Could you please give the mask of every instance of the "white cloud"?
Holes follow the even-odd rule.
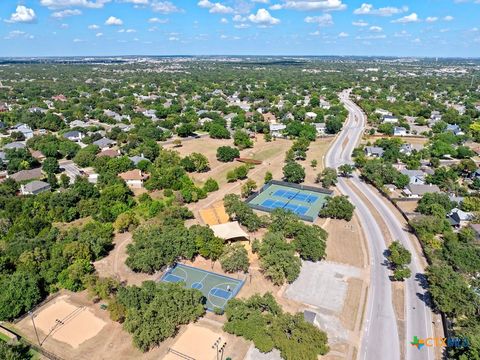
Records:
[[[123,25],[123,21],[120,19],[114,16],[111,16],[105,21],[105,25],[114,26],[119,26]]]
[[[27,33],[23,31],[17,30],[12,30],[14,31],[10,31],[4,38],[6,40],[22,38],[27,39],[34,39],[34,36]]]
[[[425,20],[426,22],[431,23],[436,22],[438,19],[438,17],[427,17]]]
[[[381,39],[385,39],[386,37],[386,35],[384,34],[378,34],[380,35],[375,35],[361,36],[357,36],[356,39],[359,40],[370,40]]]
[[[267,0],[251,0],[252,2],[257,3],[267,4],[271,1]]]
[[[331,15],[327,13],[319,16],[309,16],[304,19],[305,22],[308,23],[314,23],[319,25],[320,26],[329,26],[333,25],[333,19]]]
[[[224,24],[228,24],[229,21],[225,18],[222,18],[220,21],[220,23]]]
[[[51,9],[74,7],[99,8],[103,8],[103,6],[112,0],[40,0],[40,4],[47,7]]]
[[[126,3],[131,3],[137,5],[147,5],[149,4],[149,0],[121,0],[121,2]]]
[[[381,32],[383,31],[382,27],[378,26],[372,26],[368,29],[372,32]]]
[[[370,24],[362,20],[358,20],[360,21],[356,21],[352,22],[352,25],[360,27],[365,27],[369,25]]]
[[[99,37],[103,36],[103,33],[99,32],[98,33],[97,32],[95,36],[97,37]]]
[[[390,16],[408,11],[408,7],[397,8],[395,7],[390,7],[374,8],[373,4],[363,3],[358,9],[354,10],[354,14],[361,15],[367,15],[386,16]]]
[[[271,16],[271,14],[265,9],[261,8],[260,10],[259,8],[256,14],[249,14],[248,19],[253,23],[263,26],[275,25],[280,23],[280,20]]]
[[[314,11],[321,10],[325,11],[342,10],[346,9],[346,5],[342,3],[342,0],[334,0],[300,1],[295,1],[287,0],[280,4],[275,4],[270,7],[271,10],[275,10],[288,9],[302,11]]]
[[[212,13],[226,14],[233,13],[234,9],[228,6],[226,6],[218,2],[217,3],[213,3],[208,0],[201,0],[196,4],[200,7],[209,9],[209,12]]]
[[[157,17],[153,17],[147,20],[149,21],[147,22],[152,23],[165,24],[169,22],[169,19],[162,19]]]
[[[78,38],[74,38],[73,41],[75,43],[85,42],[84,41],[84,40]]]
[[[238,14],[236,15],[231,19],[235,22],[243,22],[247,21],[247,18],[242,16]]]
[[[338,37],[343,38],[345,38],[349,36],[349,34],[345,32],[340,32],[338,35]]]
[[[128,29],[127,28],[126,33],[133,33],[138,32],[134,29]]]
[[[168,1],[154,1],[151,6],[153,11],[165,14],[173,13],[182,12],[183,10],[174,5],[172,2]]]
[[[11,14],[10,19],[5,21],[12,23],[33,23],[37,20],[36,15],[34,10],[30,8],[28,8],[22,5],[17,5],[15,13]]]
[[[419,44],[421,43],[421,39],[419,38],[414,38],[416,39],[412,40],[412,43]]]
[[[420,20],[417,14],[415,13],[413,13],[411,14],[398,19],[391,21],[393,23],[408,23],[419,22]]]
[[[405,37],[409,37],[412,35],[405,30],[401,30],[403,31],[396,32],[395,31],[394,36],[400,38]]]
[[[446,16],[442,19],[445,21],[451,21],[455,18],[454,17],[449,15],[447,16]]]
[[[58,19],[62,19],[66,17],[75,16],[81,15],[82,13],[80,10],[76,9],[72,10],[68,9],[67,10],[59,11],[52,13],[51,17]]]
[[[98,25],[94,24],[91,25],[90,26],[89,24],[88,29],[92,30],[96,30],[100,28]]]
[[[171,36],[167,39],[170,41],[178,41],[180,40],[179,37],[173,36]]]
[[[242,23],[234,25],[235,28],[238,29],[243,29],[251,27],[250,26],[250,25],[245,23]]]

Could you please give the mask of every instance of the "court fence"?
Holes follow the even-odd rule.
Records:
[[[252,193],[245,201],[248,206],[253,209],[265,212],[271,212],[274,210],[272,208],[263,206],[258,204],[253,204],[252,201],[254,199],[273,185],[278,185],[295,189],[309,191],[327,195],[332,197],[333,191],[327,189],[306,185],[291,183],[283,181],[276,180],[272,180],[262,186],[259,191]],[[300,214],[295,215],[302,220],[310,222],[314,222],[316,219],[316,217],[308,215]]]

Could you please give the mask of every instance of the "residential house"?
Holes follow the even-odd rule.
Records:
[[[144,181],[148,179],[149,175],[144,173],[140,170],[136,169],[118,174],[119,177],[125,181],[128,187],[133,188],[143,188]]]
[[[270,133],[273,137],[278,138],[282,137],[284,136],[282,132],[282,131],[286,129],[286,125],[282,124],[270,124],[269,127]]]
[[[74,131],[70,131],[63,134],[63,137],[69,140],[74,142],[78,142],[82,140],[84,138],[84,134],[79,131],[73,130]]]
[[[389,123],[393,124],[398,123],[399,119],[397,117],[389,115],[385,115],[384,117],[383,115],[382,122],[385,123]]]
[[[25,138],[27,140],[33,137],[34,135],[33,131],[29,125],[25,124],[18,124],[13,127],[12,128],[11,132],[21,132]]]
[[[30,182],[26,184],[22,184],[20,188],[20,191],[22,195],[36,195],[43,192],[50,191],[51,188],[49,184],[43,181],[33,180],[35,181]]]
[[[429,122],[430,127],[431,126],[438,122],[442,120],[442,116],[439,111],[432,111]]]
[[[321,136],[326,134],[326,124],[324,123],[316,123],[313,125],[315,125],[317,136]]]
[[[7,150],[10,149],[22,149],[26,148],[26,144],[23,142],[12,142],[5,145],[4,145],[3,149]]]
[[[48,110],[38,107],[32,107],[27,110],[31,113],[46,113],[47,111]]]
[[[10,109],[7,103],[0,103],[0,113],[6,112],[10,110]]]
[[[409,184],[403,191],[404,195],[410,198],[420,198],[427,193],[441,193],[441,192],[440,188],[436,185],[428,184]]]
[[[97,154],[97,157],[105,157],[115,158],[119,156],[120,156],[120,154],[119,150],[116,150],[107,148],[103,150]]]
[[[54,101],[65,102],[67,101],[67,97],[65,95],[61,94],[54,96],[52,96],[52,100]]]
[[[406,128],[402,127],[394,127],[394,134],[392,135],[397,136],[405,136],[407,135],[407,131]]]
[[[458,208],[453,208],[447,216],[447,218],[452,226],[457,227],[461,227],[466,225],[472,218],[472,214],[464,211]]]
[[[399,151],[400,153],[408,156],[412,154],[413,148],[413,146],[411,144],[405,143],[401,145]]]
[[[275,124],[277,121],[276,116],[273,114],[269,112],[262,114],[263,116],[264,121],[270,124]]]
[[[315,120],[317,118],[317,114],[314,112],[306,112],[305,115],[305,120]]]
[[[115,144],[117,143],[113,140],[104,137],[94,142],[93,141],[93,145],[97,145],[101,150],[104,150],[109,148]]]
[[[371,146],[366,146],[364,150],[366,156],[371,157],[381,158],[383,156],[384,152],[383,148],[379,147]]]
[[[74,128],[78,127],[81,128],[85,128],[89,126],[90,125],[85,122],[80,120],[75,120],[71,122],[70,121],[69,126],[70,128]]]
[[[42,172],[41,168],[33,168],[35,169],[23,170],[22,170],[8,176],[8,178],[10,178],[16,181],[17,182],[21,182],[31,180],[35,180],[43,178],[44,176]]]
[[[8,162],[8,160],[6,158],[6,153],[4,151],[0,151],[0,164],[3,163]]]
[[[235,113],[230,113],[228,114],[223,117],[226,122],[227,127],[231,128],[231,121],[238,115]]]
[[[464,133],[461,129],[459,125],[455,124],[448,124],[446,130],[448,132],[450,132],[457,136],[461,136],[465,134]]]
[[[425,184],[425,174],[423,171],[419,170],[414,170],[402,169],[400,172],[405,175],[409,176],[409,183],[412,184],[421,184],[421,185]]]
[[[331,104],[327,101],[323,99],[320,99],[320,104],[319,104],[321,108],[327,110],[331,108]]]
[[[382,117],[387,116],[392,116],[392,113],[386,110],[382,109],[377,109],[376,108],[375,113],[381,115]]]
[[[129,158],[133,163],[136,167],[137,166],[139,162],[144,161],[149,161],[149,159],[145,158],[142,153],[140,156],[136,155],[136,156],[129,157]]]

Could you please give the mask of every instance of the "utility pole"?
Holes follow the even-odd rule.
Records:
[[[41,342],[40,342],[36,326],[34,320],[34,316],[33,312],[29,311],[28,314],[30,315],[34,329],[36,335],[37,341],[40,347],[42,346]]]

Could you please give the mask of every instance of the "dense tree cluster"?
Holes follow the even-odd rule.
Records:
[[[355,211],[355,207],[348,199],[348,197],[342,195],[338,196],[328,197],[326,203],[323,208],[319,212],[319,217],[327,217],[337,219],[342,219],[348,221],[352,220],[354,209]]]
[[[224,327],[225,331],[242,337],[253,342],[256,348],[265,353],[278,348],[283,359],[290,360],[316,360],[319,355],[324,355],[329,351],[327,335],[312,324],[305,321],[302,313],[292,314],[284,313],[270,292],[263,295],[255,295],[245,300],[234,299],[230,300],[226,308],[227,321]]]

